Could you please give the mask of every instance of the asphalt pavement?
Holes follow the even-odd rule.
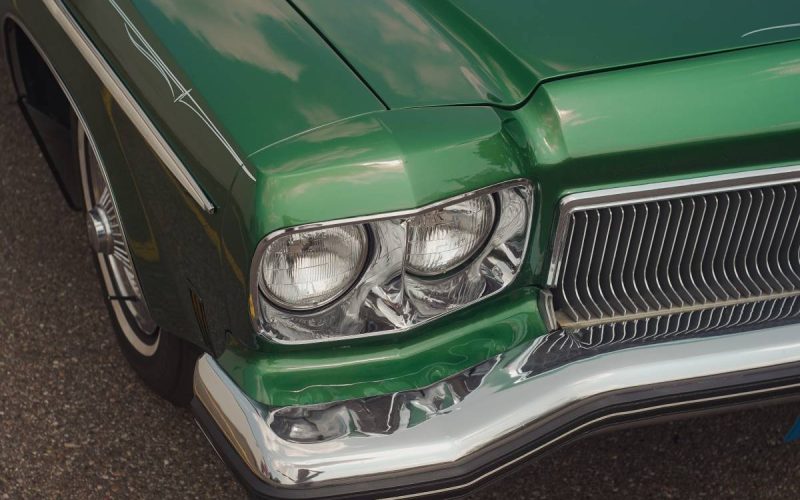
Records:
[[[113,336],[87,246],[82,215],[69,210],[15,104],[4,64],[0,70],[0,499],[37,498],[244,498],[244,493],[197,429],[188,410],[174,407],[151,393],[127,365]],[[473,496],[474,500],[494,498],[800,498],[800,441],[784,445],[782,438],[800,415],[800,404],[786,404],[608,433],[587,438],[543,458]]]

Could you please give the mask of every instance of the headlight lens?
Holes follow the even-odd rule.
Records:
[[[261,288],[268,299],[280,307],[293,310],[308,310],[317,308],[329,303],[348,290],[363,269],[367,254],[367,236],[363,226],[344,226],[284,235],[270,243],[265,250],[261,265]]]
[[[408,221],[408,247],[406,267],[411,273],[423,276],[433,276],[443,274],[463,264],[481,248],[489,236],[495,219],[495,211],[494,202],[491,195],[485,195],[419,215]]]

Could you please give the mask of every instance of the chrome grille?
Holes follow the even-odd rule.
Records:
[[[608,331],[601,326],[613,322],[615,333],[630,328],[642,330],[642,321],[668,315],[680,315],[669,320],[677,324],[712,308],[720,324],[712,323],[711,329],[768,321],[771,316],[738,317],[735,312],[777,303],[784,313],[788,308],[780,299],[790,299],[793,308],[800,291],[800,187],[796,167],[749,174],[752,178],[725,177],[727,182],[715,178],[697,183],[655,185],[621,194],[619,190],[597,196],[587,195],[568,202],[563,209],[558,231],[563,241],[555,253],[553,284],[554,305],[559,325],[568,331]],[[687,323],[680,331],[692,330]]]
[[[542,337],[525,365],[525,369],[533,373],[540,373],[562,365],[611,351],[643,345],[687,338],[692,338],[744,329],[754,329],[764,326],[800,320],[800,296],[789,297],[710,308],[648,318],[595,325],[581,329],[567,329],[556,331]]]

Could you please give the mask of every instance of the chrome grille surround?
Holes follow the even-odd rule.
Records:
[[[688,318],[717,317],[701,330],[710,331],[778,321],[785,315],[795,318],[800,294],[800,166],[792,166],[568,195],[561,202],[548,283],[553,292],[553,305],[559,327],[582,337],[608,332],[652,336],[697,332]],[[766,307],[776,308],[781,311],[765,312]]]

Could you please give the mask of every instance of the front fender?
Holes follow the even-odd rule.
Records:
[[[330,125],[270,147],[252,158],[257,174],[256,183],[241,175],[233,182],[231,205],[223,224],[223,275],[234,340],[219,361],[251,395],[263,401],[288,401],[295,397],[308,401],[336,399],[349,390],[356,394],[385,391],[387,387],[420,387],[485,360],[545,330],[538,314],[536,289],[531,286],[531,264],[527,261],[514,283],[501,296],[403,334],[301,346],[278,345],[259,338],[251,321],[254,312],[249,292],[251,260],[261,238],[278,229],[309,223],[416,208],[450,197],[509,180],[532,177],[532,154],[518,123],[510,112],[488,107],[446,107],[376,112]],[[332,360],[344,362],[350,369],[330,371]],[[339,388],[337,393],[328,392],[332,384]],[[375,376],[364,377],[365,369]]]

